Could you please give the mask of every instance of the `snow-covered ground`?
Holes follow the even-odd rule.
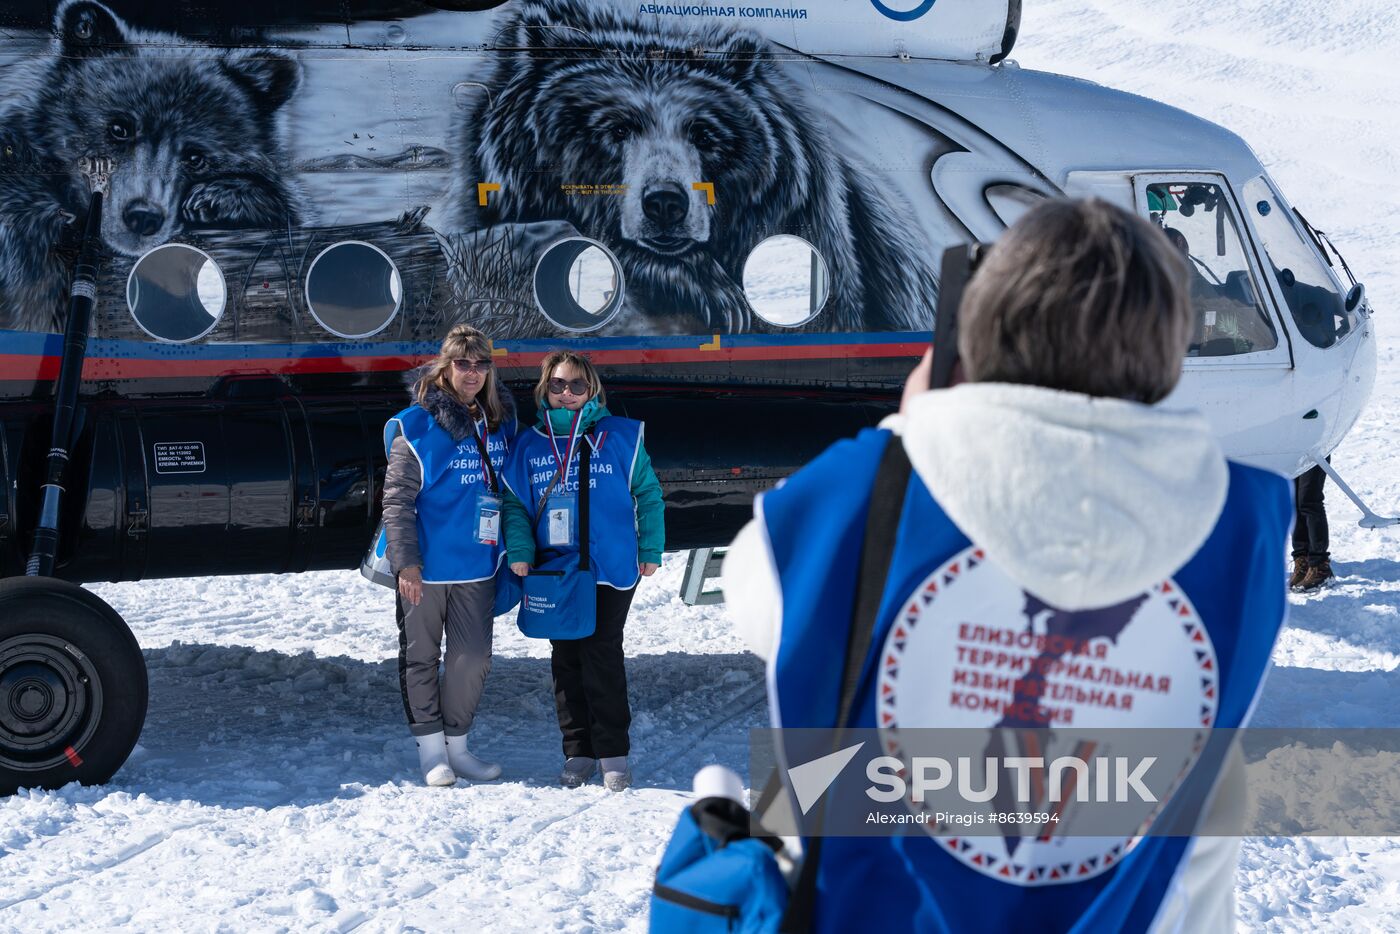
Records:
[[[597,784],[573,792],[555,786],[561,758],[550,683],[547,643],[524,639],[504,617],[497,626],[493,667],[472,736],[475,751],[503,762],[499,783],[446,790],[423,787],[399,699],[392,595],[353,572],[179,580],[94,587],[131,623],[144,647],[151,680],[149,717],[138,750],[109,787],[23,794],[0,803],[0,930],[95,930],[123,924],[135,930],[461,930],[616,929],[643,924],[651,874],[696,770],[713,761],[745,763],[749,728],[763,725],[763,668],[734,638],[719,608],[688,608],[676,598],[683,562],[673,556],[659,574],[641,584],[627,632],[636,790],[613,796]]]
[[[152,673],[150,714],[139,748],[111,786],[19,795],[0,803],[0,930],[513,930],[635,930],[644,927],[650,877],[695,769],[708,762],[745,763],[747,730],[765,723],[762,669],[731,634],[719,608],[687,608],[676,598],[682,563],[673,555],[659,574],[642,584],[627,631],[637,789],[625,795],[553,787],[559,755],[545,645],[521,638],[505,618],[498,622],[494,664],[473,735],[476,750],[506,766],[500,783],[443,790],[422,787],[398,698],[391,596],[351,572],[154,582],[93,587],[132,623]],[[1382,511],[1400,509],[1399,428],[1390,417],[1400,400],[1400,281],[1389,264],[1400,237],[1400,20],[1388,0],[1289,3],[1126,0],[1030,0],[1017,53],[1021,65],[1074,74],[1174,103],[1237,130],[1254,146],[1288,196],[1337,242],[1367,284],[1377,315],[1381,375],[1370,409],[1333,459],[1338,469]],[[1400,723],[1400,532],[1364,532],[1354,525],[1359,513],[1329,488],[1337,585],[1317,596],[1297,598],[1257,715],[1261,725],[1376,726]],[[1269,839],[1247,840],[1237,884],[1241,927],[1257,931],[1400,930],[1400,839]]]

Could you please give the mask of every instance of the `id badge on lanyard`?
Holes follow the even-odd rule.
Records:
[[[482,492],[477,494],[476,507],[476,539],[479,544],[494,546],[499,542],[502,499],[494,494]]]
[[[548,547],[573,547],[576,543],[576,535],[577,497],[573,494],[553,494],[546,500],[546,539]]]
[[[497,486],[496,476],[490,460],[489,446],[485,437],[486,426],[484,422],[472,426],[481,462],[482,475],[488,488],[476,495],[476,527],[475,536],[477,543],[494,547],[500,540],[502,498],[495,493]]]
[[[577,496],[562,492],[546,496],[545,508],[545,528],[546,542],[549,547],[573,547],[576,543]],[[564,451],[560,451],[551,430],[549,438],[554,455],[561,487],[567,487],[570,469],[580,439],[578,413],[574,414],[567,446]]]

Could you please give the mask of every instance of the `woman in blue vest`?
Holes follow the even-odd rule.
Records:
[[[727,557],[723,576],[729,612],[756,652],[768,658],[774,727],[834,727],[874,480],[906,456],[913,473],[879,508],[897,520],[883,567],[860,582],[881,597],[846,726],[878,731],[875,748],[903,756],[903,728],[1038,729],[1042,744],[1049,728],[1233,728],[1245,725],[1285,614],[1284,550],[1292,508],[1285,478],[1226,460],[1203,416],[1159,405],[1179,380],[1193,324],[1184,264],[1165,237],[1147,222],[1101,200],[1048,202],[1030,211],[993,246],[963,296],[958,348],[964,383],[928,392],[928,358],[913,374],[900,413],[852,440],[840,442],[755,504],[756,519],[739,534]],[[1027,836],[985,830],[935,834],[926,825],[900,836],[807,840],[813,926],[820,931],[1232,931],[1233,879],[1239,841],[1226,836],[1057,836],[1076,819],[1072,809],[1063,828],[1046,825]],[[1213,827],[1239,804],[1239,758],[1208,758],[1189,743],[1165,775],[1177,776],[1176,802],[1214,800],[1203,820]],[[852,784],[866,779],[864,758],[847,770]],[[1182,826],[1202,831],[1196,809]]]
[[[596,627],[593,635],[577,640],[551,640],[553,682],[566,762],[559,779],[565,787],[578,787],[600,770],[607,789],[620,792],[631,784],[628,764],[630,715],[624,666],[623,629],[638,581],[658,570],[665,539],[662,490],[643,445],[643,423],[609,414],[601,381],[590,360],[572,351],[557,351],[546,356],[535,392],[539,422],[533,430],[521,432],[506,472],[505,533],[511,570],[524,577],[536,562],[536,553],[577,554],[578,546],[568,531],[554,528],[558,523],[537,521],[551,497],[566,496],[576,504],[581,446],[590,446],[589,549],[597,581]]]
[[[488,338],[474,328],[458,324],[445,337],[437,358],[412,374],[413,405],[392,417],[386,429],[392,436],[384,485],[383,512],[389,561],[397,577],[401,691],[411,733],[415,737],[423,776],[428,785],[453,785],[458,777],[486,781],[500,776],[500,765],[482,761],[467,750],[467,735],[490,667],[495,579],[505,557],[500,532],[502,470],[516,429],[512,397],[497,386]],[[445,631],[447,651],[439,683],[439,660]]]

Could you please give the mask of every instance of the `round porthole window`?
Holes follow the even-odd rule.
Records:
[[[356,339],[372,336],[385,328],[398,312],[402,299],[402,281],[397,267],[383,251],[371,244],[359,241],[344,241],[326,248],[315,257],[306,276],[306,300],[311,314],[324,329],[338,337]]]
[[[183,244],[166,244],[149,251],[137,261],[128,277],[127,303],[134,320],[141,329],[158,340],[181,343],[197,340],[213,330],[225,310],[227,294],[224,276],[215,262],[202,250]]]
[[[743,270],[743,288],[750,305],[759,317],[770,324],[786,327],[795,327],[807,323],[819,313],[829,297],[830,287],[828,269],[820,253],[805,239],[792,235],[784,234],[770,237],[759,243],[746,259]]]
[[[588,332],[601,327],[614,317],[622,306],[624,294],[623,276],[620,265],[611,252],[599,242],[584,238],[571,238],[552,244],[541,257],[534,273],[534,291],[537,304],[545,316],[559,327],[576,332]]]

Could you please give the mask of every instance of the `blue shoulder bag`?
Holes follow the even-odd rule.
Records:
[[[590,444],[581,444],[579,494],[579,549],[576,557],[566,553],[542,562],[521,580],[522,592],[516,623],[526,637],[559,640],[581,639],[593,634],[596,626],[596,576],[591,566],[589,543]],[[543,500],[537,511],[536,525],[544,512]]]
[[[521,601],[522,591],[520,578],[512,571],[506,562],[502,561],[496,572],[493,608],[493,616],[503,615],[516,608]],[[488,481],[490,491],[499,497],[501,488],[501,482],[490,461],[489,450],[480,432],[473,430],[473,436],[477,446],[484,473]]]

